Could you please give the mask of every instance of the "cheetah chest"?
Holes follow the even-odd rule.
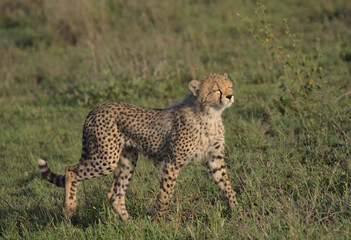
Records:
[[[211,119],[207,121],[202,123],[200,128],[200,132],[199,145],[197,151],[196,151],[194,160],[199,160],[205,158],[214,147],[215,145],[219,143],[224,144],[224,136],[223,138],[224,133],[223,126],[221,120],[222,119]]]

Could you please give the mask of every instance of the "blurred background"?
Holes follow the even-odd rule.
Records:
[[[91,104],[105,100],[134,100],[135,95],[147,102],[157,98],[163,99],[154,103],[169,105],[178,97],[177,92],[183,93],[188,81],[212,72],[227,73],[231,75],[237,85],[275,83],[283,74],[281,65],[284,60],[275,57],[264,43],[271,44],[272,48],[283,47],[286,55],[298,52],[312,58],[319,57],[314,63],[323,68],[324,83],[330,83],[343,87],[343,81],[349,73],[349,64],[351,60],[350,33],[350,4],[346,1],[309,1],[291,0],[282,2],[273,0],[264,1],[265,6],[259,7],[255,1],[129,1],[107,0],[98,1],[82,0],[75,1],[11,0],[2,0],[0,4],[1,52],[1,94],[8,102],[19,96],[25,101],[33,100],[33,93],[39,90],[46,93],[50,101],[71,101],[71,104]],[[293,46],[295,40],[289,34],[296,36],[298,46]],[[286,34],[286,23],[292,32]],[[268,36],[268,29],[275,36]],[[283,19],[289,20],[284,24]]]

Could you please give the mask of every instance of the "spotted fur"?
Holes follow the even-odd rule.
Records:
[[[224,165],[224,129],[221,117],[222,111],[234,102],[233,91],[233,85],[227,75],[209,74],[198,80],[194,80],[189,83],[190,94],[181,102],[167,109],[160,109],[144,108],[124,103],[104,103],[97,106],[90,112],[86,119],[83,130],[82,154],[78,164],[65,167],[65,175],[57,175],[51,172],[46,162],[41,159],[37,162],[43,178],[60,187],[65,187],[64,211],[69,219],[76,211],[76,195],[79,184],[85,180],[114,173],[114,179],[108,197],[114,210],[124,221],[128,219],[129,215],[125,205],[125,196],[137,162],[139,152],[155,160],[163,163],[163,171],[159,196],[157,201],[158,209],[158,216],[162,216],[167,210],[172,197],[178,174],[181,168],[190,162],[199,159],[204,159],[212,174],[212,178],[227,200],[230,207],[234,208],[237,203],[234,192],[230,186]]]

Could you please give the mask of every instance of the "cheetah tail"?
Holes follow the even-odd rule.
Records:
[[[48,166],[45,160],[39,159],[38,160],[38,164],[39,170],[41,173],[42,178],[54,184],[59,187],[65,187],[65,175],[58,175],[52,172]]]

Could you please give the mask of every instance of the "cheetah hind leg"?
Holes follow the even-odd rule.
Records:
[[[64,209],[66,217],[70,219],[76,211],[77,202],[76,198],[77,192],[77,188],[80,184],[82,182],[89,179],[107,175],[111,173],[116,167],[118,162],[118,157],[116,157],[111,164],[106,164],[102,163],[102,164],[95,160],[81,160],[78,164],[69,166],[66,167],[65,176],[65,188]],[[96,156],[96,158],[103,159],[102,157]]]
[[[80,183],[80,180],[76,172],[76,170],[78,166],[76,165],[70,165],[72,166],[67,166],[65,170],[65,190],[64,205],[64,211],[65,215],[69,220],[72,217],[76,210],[77,204],[76,196],[77,192],[77,188]]]
[[[125,203],[125,198],[126,192],[131,180],[136,164],[138,156],[137,150],[132,148],[125,148],[120,155],[120,159],[117,166],[114,171],[114,178],[113,183],[109,192],[107,196],[110,201],[112,206],[114,210],[120,217],[124,222],[129,218],[129,214],[126,208]]]

